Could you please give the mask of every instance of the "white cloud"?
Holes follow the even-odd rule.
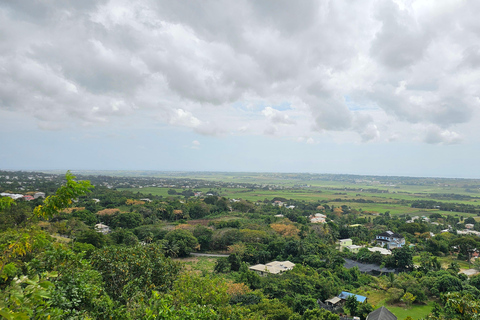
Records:
[[[480,70],[480,21],[476,14],[480,8],[480,3],[461,1],[387,1],[367,0],[359,2],[339,1],[292,3],[286,0],[273,3],[244,0],[233,3],[225,1],[202,3],[141,0],[132,2],[123,0],[70,2],[56,1],[32,3],[20,0],[0,3],[0,108],[34,115],[40,128],[62,130],[66,124],[84,126],[111,123],[141,111],[165,125],[185,127],[202,135],[223,136],[231,134],[271,135],[291,138],[308,137],[317,140],[327,133],[340,140],[354,132],[360,141],[414,141],[423,134],[425,143],[457,144],[468,134],[476,134],[469,127],[478,119]],[[286,111],[275,106],[288,101],[292,106]],[[239,110],[231,106],[241,102],[245,107]]]

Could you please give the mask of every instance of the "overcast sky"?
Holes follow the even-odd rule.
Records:
[[[284,1],[275,0],[195,1],[0,0],[0,169],[114,169],[210,171],[263,171],[341,173],[480,178],[480,133],[480,1],[443,0],[401,1],[376,0]]]

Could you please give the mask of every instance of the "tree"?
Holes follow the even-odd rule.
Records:
[[[121,301],[125,303],[139,296],[150,296],[152,290],[164,292],[172,288],[180,268],[178,263],[164,257],[163,250],[153,243],[149,245],[140,245],[128,247],[107,247],[97,251],[92,254],[91,259],[94,268],[99,271],[102,275],[107,293],[113,298]]]
[[[417,297],[412,294],[413,293],[407,292],[402,296],[401,301],[403,301],[407,306],[411,306],[411,305],[415,300],[416,298]]]
[[[388,258],[387,263],[388,266],[400,269],[401,270],[405,270],[407,269],[412,270],[413,268],[413,254],[411,249],[405,246],[403,247],[392,250],[392,255]]]
[[[459,259],[462,258],[470,263],[471,261],[471,257],[475,249],[479,247],[480,245],[480,241],[474,236],[464,236],[453,240],[451,243],[452,246],[456,246],[458,248],[459,254]]]
[[[369,314],[373,311],[373,307],[370,303],[366,302],[362,302],[364,303],[360,303],[358,309],[357,314],[360,318],[361,320],[365,320]]]
[[[179,249],[178,254],[181,258],[189,255],[193,251],[198,248],[198,241],[189,230],[178,229],[170,232],[164,238],[171,243],[177,245]]]
[[[55,194],[47,197],[42,204],[34,208],[33,213],[27,220],[27,222],[36,217],[48,219],[60,211],[70,206],[73,200],[88,193],[93,186],[91,185],[89,181],[74,181],[76,177],[71,174],[68,170],[65,176],[66,183],[57,189]],[[26,232],[17,234],[16,239],[11,241],[4,249],[0,258],[0,275],[2,274],[5,266],[11,258],[25,255],[33,247],[30,241],[34,239],[30,235],[29,229],[24,231]],[[0,206],[0,210],[11,206],[12,202],[8,200],[2,200]]]
[[[359,305],[360,304],[354,295],[351,295],[346,299],[345,306],[348,309],[351,316],[356,316],[358,311]]]

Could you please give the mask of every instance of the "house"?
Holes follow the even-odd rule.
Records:
[[[336,241],[337,247],[337,248],[339,251],[343,251],[343,247],[344,248],[348,246],[353,246],[352,239],[340,239]]]
[[[350,252],[354,253],[358,253],[360,249],[364,247],[365,246],[353,245],[350,245],[343,247],[343,249],[345,248],[349,250]]]
[[[359,303],[362,303],[367,301],[367,297],[343,291],[342,291],[340,295],[338,296],[343,302],[347,300],[348,297],[353,296],[354,296]]]
[[[405,246],[405,239],[402,235],[395,233],[391,231],[386,231],[376,236],[376,241],[378,245],[383,246],[387,245],[387,249],[401,248],[404,244]]]
[[[33,196],[29,195],[26,195],[22,198],[26,201],[31,201],[35,199]]]
[[[274,261],[263,265],[265,264],[259,264],[249,267],[250,270],[254,271],[261,276],[264,276],[270,273],[271,274],[279,274],[286,271],[293,269],[295,265],[295,264],[289,261],[284,261],[282,262],[278,261]]]
[[[393,253],[389,250],[384,248],[378,247],[371,247],[373,248],[369,248],[367,249],[371,252],[378,252],[383,255],[390,255]]]
[[[472,224],[465,224],[465,228],[468,229],[473,229],[474,227],[474,225]]]
[[[397,320],[397,317],[391,312],[386,308],[383,306],[379,308],[368,314],[366,320]]]
[[[342,299],[338,297],[335,297],[325,300],[325,304],[327,304],[329,306],[335,307],[341,305]]]
[[[316,215],[310,215],[309,218],[311,223],[325,223],[326,221],[326,215],[319,213],[314,214]]]
[[[37,192],[34,194],[34,198],[36,199],[40,197],[43,198],[45,198],[45,193],[43,192]]]
[[[17,194],[5,193],[0,193],[0,196],[9,197],[15,200],[25,197],[21,194]]]
[[[110,227],[101,223],[95,225],[95,230],[100,233],[105,234],[107,234],[111,232],[110,228],[108,228]]]

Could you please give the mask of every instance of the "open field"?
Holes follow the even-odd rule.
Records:
[[[470,195],[469,200],[435,199],[435,194],[440,194],[446,191],[439,187],[436,188],[427,186],[422,189],[415,185],[416,193],[399,192],[391,193],[372,192],[372,188],[359,188],[355,185],[348,185],[342,184],[343,190],[336,189],[332,190],[332,184],[326,186],[311,188],[299,188],[270,190],[266,189],[228,188],[199,188],[194,190],[203,192],[204,194],[211,190],[217,192],[222,196],[232,199],[243,199],[255,202],[260,202],[266,199],[271,200],[276,197],[308,202],[321,201],[327,201],[331,204],[337,206],[345,205],[358,210],[377,212],[383,213],[387,211],[395,215],[405,214],[412,215],[428,215],[434,213],[439,213],[443,215],[448,215],[468,217],[476,217],[476,214],[445,211],[437,209],[432,209],[412,208],[409,203],[416,200],[432,200],[447,203],[456,203],[473,205],[475,206],[480,205],[480,199],[476,199],[476,196]],[[131,188],[119,189],[135,192],[139,192],[146,195],[150,194],[158,196],[171,197],[168,193],[169,188],[159,187],[147,187],[143,188]],[[183,190],[176,188],[177,193]],[[327,180],[326,184],[330,184]],[[352,191],[354,187],[356,190]]]

